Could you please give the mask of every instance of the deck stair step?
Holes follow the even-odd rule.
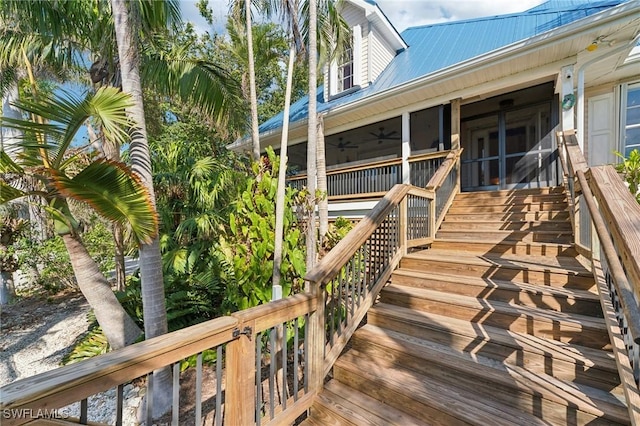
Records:
[[[464,296],[476,297],[534,307],[541,307],[558,311],[602,317],[602,312],[599,298],[597,294],[585,290],[554,287],[487,278],[471,277],[403,269],[398,269],[393,273],[391,281],[392,285],[421,288]]]
[[[439,229],[436,234],[436,239],[442,238],[461,239],[461,240],[474,241],[482,240],[497,243],[507,241],[534,242],[547,243],[554,243],[567,244],[572,242],[572,235],[570,231],[556,230],[540,230],[530,231],[526,230],[522,231],[506,230],[482,230],[476,229],[472,230],[466,229]]]
[[[467,205],[459,205],[454,202],[448,211],[454,214],[465,213],[487,213],[491,212],[514,213],[537,212],[555,212],[566,211],[568,207],[567,202],[549,202],[513,204],[491,204],[487,205],[478,203]]]
[[[464,389],[473,389],[477,399],[485,399],[489,405],[492,399],[498,397],[501,405],[506,403],[510,406],[531,414],[536,414],[536,410],[540,410],[546,420],[561,421],[570,416],[576,418],[580,423],[589,422],[601,417],[616,422],[624,421],[627,416],[626,408],[617,397],[607,392],[587,386],[566,382],[545,374],[535,374],[522,367],[505,364],[478,354],[471,354],[452,350],[446,345],[413,338],[409,336],[366,324],[352,337],[352,354],[353,358],[372,360],[386,371],[398,367],[417,373],[427,379],[423,383],[444,382],[449,388]]]
[[[568,342],[572,342],[598,349],[608,347],[610,343],[606,330],[604,320],[584,315],[566,313],[536,308],[509,303],[459,295],[437,291],[393,285],[385,288],[381,294],[380,301],[420,311],[425,311],[448,316],[454,318],[495,326],[518,332],[524,332],[541,337]]]
[[[426,423],[407,414],[384,402],[371,397],[336,380],[333,380],[326,384],[324,390],[314,402],[314,419],[320,422],[314,424],[325,425],[340,425],[405,426],[426,426]]]
[[[561,287],[570,287],[588,290],[594,287],[593,276],[578,260],[568,257],[534,256],[481,254],[452,250],[431,249],[412,253],[404,256],[401,262],[401,268],[422,271],[427,270],[431,272],[505,280],[510,280],[529,283]]]
[[[520,197],[528,195],[565,195],[567,190],[562,186],[555,187],[534,188],[514,189],[496,190],[484,191],[462,192],[456,195],[456,199],[468,198],[503,197],[509,196],[512,197]]]
[[[463,221],[492,221],[496,220],[509,221],[565,221],[569,220],[569,214],[568,210],[520,212],[516,211],[498,212],[471,212],[466,209],[459,209],[462,211],[454,212],[450,210],[444,218],[444,222]]]
[[[527,231],[531,232],[542,231],[563,231],[571,233],[571,224],[564,221],[511,221],[507,222],[498,220],[490,221],[480,221],[474,220],[472,221],[459,221],[453,222],[447,221],[443,221],[440,228],[442,230],[480,230],[484,231],[488,230],[519,231]]]
[[[555,204],[565,206],[567,205],[567,199],[565,194],[534,194],[512,195],[492,195],[493,193],[483,195],[471,194],[462,194],[455,199],[454,206],[473,205],[480,203],[483,205],[506,205],[511,206],[518,205],[541,204],[541,203],[548,204],[552,203]]]
[[[459,425],[600,425],[631,424],[597,289],[588,263],[575,249],[564,187],[492,191],[457,194],[429,248],[416,249],[404,255],[363,322],[333,366],[333,376],[313,403],[306,425],[334,424],[341,425],[406,424]]]
[[[545,423],[531,415],[501,403],[480,398],[476,392],[450,386],[442,380],[437,380],[399,366],[392,367],[385,363],[378,365],[379,358],[371,359],[353,351],[349,351],[338,359],[334,367],[334,379],[361,391],[376,399],[403,411],[429,425],[462,425],[473,424],[484,425],[491,424],[509,426],[516,424],[540,425]]]
[[[386,303],[379,303],[370,310],[368,316],[368,324],[416,338],[448,345],[454,350],[477,354],[503,362],[525,367],[531,371],[552,374],[556,377],[567,380],[573,380],[605,390],[617,388],[620,384],[614,359],[611,353],[587,347],[571,342],[563,342],[521,332],[517,332],[479,322],[474,323],[430,312],[423,312]]]
[[[549,256],[577,257],[578,253],[572,244],[546,243],[530,243],[519,241],[510,241],[490,242],[482,240],[478,241],[465,239],[447,238],[439,238],[431,244],[431,249],[445,249],[449,250],[454,248],[458,251],[480,253],[490,255],[526,255]]]

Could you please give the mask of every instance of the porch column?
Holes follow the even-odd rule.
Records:
[[[410,113],[405,111],[402,115],[402,179],[402,183],[409,184],[411,183],[410,174],[410,166],[408,160],[411,154],[410,139],[411,138],[410,131]]]
[[[451,149],[455,150],[460,148],[460,112],[461,98],[451,100]]]
[[[559,80],[557,84],[559,90],[562,115],[561,127],[563,131],[575,129],[575,108],[576,98],[574,92],[574,80],[573,76],[574,70],[574,64],[562,68],[559,76]]]

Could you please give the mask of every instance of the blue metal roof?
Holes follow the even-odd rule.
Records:
[[[318,89],[318,113],[340,105],[344,105],[403,84],[420,77],[511,44],[568,24],[622,3],[622,0],[602,0],[598,1],[580,0],[551,0],[525,12],[407,28],[401,35],[409,47],[398,54],[371,85],[354,93],[325,102],[323,96],[323,86]],[[308,118],[308,97],[304,97],[290,107],[290,123]],[[281,113],[268,120],[260,126],[260,132],[279,129],[282,125],[283,114]]]

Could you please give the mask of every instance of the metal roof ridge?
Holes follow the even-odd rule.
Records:
[[[585,5],[592,4],[594,8],[600,8],[607,9],[613,7],[630,0],[622,0],[618,1],[610,1],[606,3],[617,3],[613,6],[602,6],[603,1],[596,2],[594,3],[589,1],[570,7],[560,9],[556,9],[537,11],[532,11],[532,9],[526,11],[500,15],[496,15],[452,21],[430,24],[408,27],[401,33],[404,33],[413,30],[418,30],[426,28],[445,26],[453,26],[459,24],[464,24],[469,23],[512,18],[517,17],[527,17],[540,15],[555,14],[570,11],[583,10]]]

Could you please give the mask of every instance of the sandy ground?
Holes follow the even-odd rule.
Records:
[[[62,359],[71,349],[74,343],[88,328],[89,323],[87,316],[90,308],[83,296],[79,293],[71,293],[45,299],[35,297],[22,299],[15,303],[2,306],[0,313],[0,367],[0,386],[56,368],[60,365]]]

